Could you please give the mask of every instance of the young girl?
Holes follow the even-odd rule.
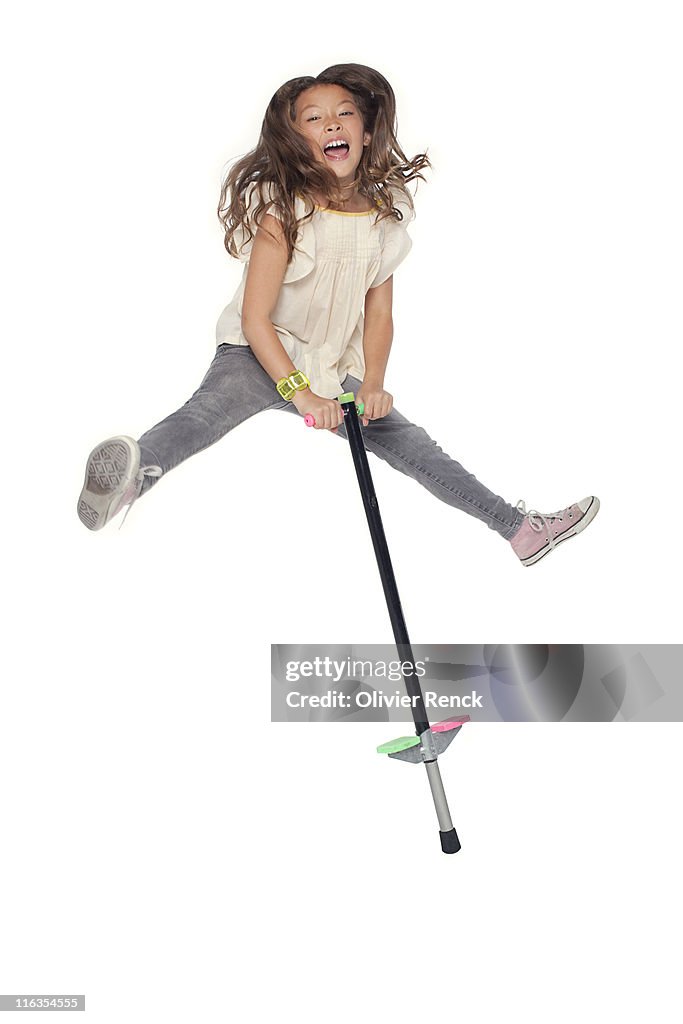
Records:
[[[89,457],[77,513],[86,527],[97,531],[183,460],[209,446],[253,414],[271,408],[314,418],[315,427],[346,436],[338,395],[352,391],[364,408],[361,421],[366,449],[415,480],[441,500],[477,518],[509,542],[523,565],[533,565],[564,541],[582,531],[598,513],[599,499],[590,496],[553,515],[527,511],[522,500],[514,507],[488,489],[448,455],[425,432],[396,411],[383,382],[393,335],[392,312],[393,274],[412,246],[406,228],[414,216],[412,196],[405,186],[431,164],[424,153],[409,160],[397,141],[394,91],[381,73],[359,64],[333,65],[317,76],[286,81],[269,102],[257,147],[233,165],[223,184],[218,211],[228,253],[246,263],[241,284],[217,323],[217,352],[199,388],[182,407],[136,440],[122,434],[98,444]]]

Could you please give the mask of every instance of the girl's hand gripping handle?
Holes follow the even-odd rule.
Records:
[[[309,413],[304,416],[304,421],[306,425],[310,427],[316,425],[316,421],[313,415]],[[361,401],[356,407],[358,415],[362,415],[364,411],[364,405]]]
[[[300,414],[304,417],[306,424],[321,429],[336,431],[343,420],[343,412],[340,405],[336,400],[324,398],[312,392],[309,387],[293,395],[292,400]]]

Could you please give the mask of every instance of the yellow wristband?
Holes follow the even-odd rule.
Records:
[[[301,370],[296,370],[287,377],[283,377],[277,382],[276,387],[279,394],[286,400],[291,400],[296,391],[305,389],[306,387],[310,387],[310,381]]]

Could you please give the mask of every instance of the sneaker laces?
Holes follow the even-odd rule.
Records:
[[[156,478],[161,477],[163,472],[162,468],[156,465],[151,465],[140,467],[131,486],[131,490],[124,495],[123,504],[127,505],[119,530],[122,528],[127,516],[135,502],[140,496],[145,476]]]
[[[553,537],[550,522],[556,519],[562,520],[565,513],[571,514],[571,506],[555,514],[544,514],[532,509],[527,512],[524,500],[519,500],[516,506],[527,518],[530,526],[535,532],[542,532],[545,527],[550,548],[556,547]]]

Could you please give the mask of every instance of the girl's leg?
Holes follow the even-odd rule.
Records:
[[[286,403],[280,398],[269,377],[248,346],[220,345],[209,369],[198,389],[182,407],[142,435],[138,442],[128,436],[120,435],[103,442],[91,452],[86,467],[85,480],[77,505],[79,519],[91,530],[100,530],[125,507],[129,507],[163,475],[192,455],[212,445],[237,425],[256,413],[271,408],[283,407]]]
[[[163,475],[194,454],[212,445],[235,427],[258,412],[273,408],[283,407],[287,404],[278,394],[270,378],[248,346],[223,344],[219,347],[208,371],[197,390],[183,406],[146,432],[138,440],[141,457],[140,466],[151,465],[160,467]],[[145,476],[140,493],[145,493],[159,477]]]
[[[474,516],[511,543],[512,548],[524,566],[536,564],[559,545],[582,532],[594,519],[600,508],[599,499],[593,494],[556,513],[543,514],[533,510],[527,512],[523,502],[514,507],[488,489],[458,463],[449,457],[422,428],[411,423],[394,408],[387,417],[369,422],[368,427],[361,427],[365,448],[400,471],[416,480],[437,497],[450,505]],[[343,385],[344,391],[358,392],[362,382],[348,374]],[[343,422],[336,435],[347,437]]]
[[[381,419],[370,421],[367,427],[361,427],[366,449],[388,463],[394,468],[413,478],[439,499],[479,519],[508,541],[519,530],[525,518],[522,512],[488,489],[458,463],[447,455],[423,428],[410,422],[393,408],[389,415]],[[358,392],[362,383],[348,374],[344,382],[344,391]],[[347,436],[342,423],[337,436]]]

